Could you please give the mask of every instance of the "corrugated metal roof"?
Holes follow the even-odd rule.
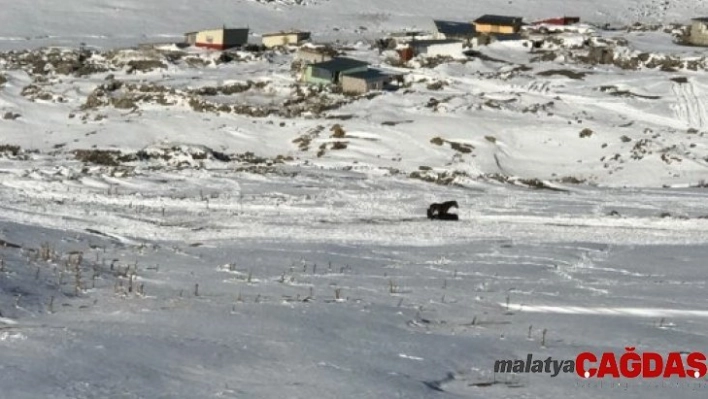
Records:
[[[474,21],[475,23],[486,24],[507,26],[511,26],[516,25],[521,23],[522,19],[521,17],[506,16],[494,15],[484,15]]]
[[[439,20],[434,20],[437,30],[440,33],[448,35],[473,36],[475,35],[476,29],[472,23],[466,22],[445,21]]]
[[[342,71],[366,66],[369,64],[367,62],[349,58],[343,57],[336,57],[331,60],[313,64],[310,66],[317,68],[329,70],[334,71]]]

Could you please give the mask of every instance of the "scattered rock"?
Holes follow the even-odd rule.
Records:
[[[433,144],[440,146],[444,144],[445,140],[440,137],[435,137],[430,140],[430,142]]]
[[[335,138],[344,138],[346,135],[346,133],[340,124],[336,124],[331,127],[330,131],[334,132],[333,133],[330,137]]]
[[[336,141],[332,143],[331,149],[334,150],[339,150],[346,149],[347,147],[347,142],[340,141]]]
[[[5,145],[0,145],[0,154],[7,154],[12,156],[16,156],[20,153],[21,149],[21,147],[16,145],[11,145],[3,144]]]
[[[449,142],[452,149],[461,153],[471,153],[474,148],[472,145],[464,143],[455,142],[447,141]]]
[[[21,117],[21,115],[17,113],[10,112],[6,112],[3,116],[3,119],[8,120],[14,120],[20,117]]]
[[[584,129],[580,131],[579,136],[580,138],[584,138],[591,137],[594,133],[591,129],[587,128],[584,128]]]
[[[565,69],[559,69],[555,70],[549,70],[536,73],[539,76],[551,76],[558,75],[567,77],[571,79],[580,80],[584,78],[587,74],[587,72],[581,72],[573,71]]]
[[[92,163],[97,165],[110,166],[119,166],[119,162],[117,161],[117,157],[121,154],[120,151],[112,150],[104,150],[93,149],[89,150],[77,150],[73,151],[75,158],[85,163]]]
[[[133,99],[128,96],[124,96],[122,97],[113,98],[112,97],[111,102],[114,107],[118,109],[134,109],[138,108],[136,103],[134,99]]]

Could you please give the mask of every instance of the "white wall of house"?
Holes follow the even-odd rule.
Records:
[[[358,78],[354,78],[344,75],[341,81],[342,86],[342,90],[346,93],[354,93],[359,94],[366,93],[369,89],[366,80]]]
[[[688,41],[693,44],[705,46],[708,45],[708,28],[704,22],[700,21],[694,21],[690,27],[690,33]]]
[[[460,57],[463,52],[463,42],[452,42],[454,43],[449,43],[433,44],[425,46],[416,47],[417,55],[421,55],[430,57],[441,56]]]
[[[372,91],[379,90],[383,90],[385,82],[390,81],[390,78],[385,78],[369,80],[357,77],[347,76],[349,75],[343,75],[341,80],[342,90],[346,93],[363,94]]]
[[[212,30],[207,30],[198,32],[196,36],[196,43],[203,43],[217,45],[223,45],[224,41],[224,33],[223,29],[216,29]]]
[[[300,48],[295,56],[296,60],[301,61],[308,63],[313,63],[329,61],[333,58],[331,55],[325,54],[312,49]]]
[[[267,35],[262,38],[262,43],[265,47],[269,48],[291,44],[297,44],[301,36],[296,33],[287,33],[289,34],[275,35]]]
[[[196,32],[190,32],[185,35],[185,39],[187,43],[198,46],[215,49],[225,49],[246,44],[248,41],[248,28],[242,28],[226,29],[220,28],[218,29],[213,29]]]

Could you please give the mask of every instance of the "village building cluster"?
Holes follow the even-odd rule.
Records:
[[[294,30],[262,34],[261,48],[268,49],[287,46],[299,46],[295,60],[301,64],[300,80],[306,84],[329,85],[338,85],[344,93],[355,94],[362,94],[372,91],[384,90],[395,82],[401,84],[403,75],[393,71],[385,71],[371,68],[368,62],[345,57],[332,47],[310,44],[311,32]],[[222,28],[191,32],[185,33],[185,43],[192,46],[223,51],[236,48],[241,48],[248,45],[249,28],[229,28]]]
[[[434,32],[406,31],[394,33],[376,41],[379,52],[393,51],[402,65],[415,58],[440,57],[463,58],[467,50],[499,41],[527,40],[534,46],[539,45],[551,33],[561,31],[566,27],[580,23],[580,18],[567,16],[550,18],[527,23],[520,16],[488,15],[479,16],[471,22],[463,21],[433,20]],[[296,46],[295,63],[300,81],[315,85],[337,85],[344,93],[358,94],[398,87],[403,81],[403,74],[397,71],[372,68],[368,62],[347,57],[343,53],[328,45],[316,45],[311,42],[311,33],[306,31],[290,30],[261,34],[261,44],[255,46],[264,49]],[[185,42],[189,45],[221,51],[255,44],[249,42],[249,28],[221,28],[185,33]],[[687,44],[708,46],[708,18],[694,18],[683,40]]]

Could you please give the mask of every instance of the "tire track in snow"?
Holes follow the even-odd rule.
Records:
[[[509,310],[516,311],[534,313],[549,313],[564,314],[587,315],[627,316],[653,318],[664,317],[708,317],[708,310],[700,309],[679,309],[657,308],[608,307],[592,307],[570,306],[551,306],[537,305],[509,304]],[[499,303],[500,306],[507,307],[506,303]]]
[[[680,92],[682,96],[685,103],[686,108],[687,112],[687,121],[691,127],[701,127],[702,123],[701,116],[695,103],[695,97],[692,93],[692,84],[688,83],[686,84],[680,85]]]
[[[708,113],[700,98],[696,91],[695,84],[690,83],[674,83],[672,87],[672,91],[676,97],[677,102],[672,107],[677,118],[687,123],[690,127],[701,128],[705,126],[708,119]]]
[[[682,121],[688,121],[688,112],[685,99],[683,95],[682,96],[681,84],[674,83],[671,88],[673,94],[676,99],[676,103],[671,105],[673,111],[676,118]]]
[[[696,84],[690,83],[687,88],[687,93],[688,91],[690,97],[693,101],[692,103],[695,108],[696,113],[699,117],[700,123],[698,127],[704,127],[708,119],[708,113],[704,104],[701,97],[701,91],[696,92]]]

